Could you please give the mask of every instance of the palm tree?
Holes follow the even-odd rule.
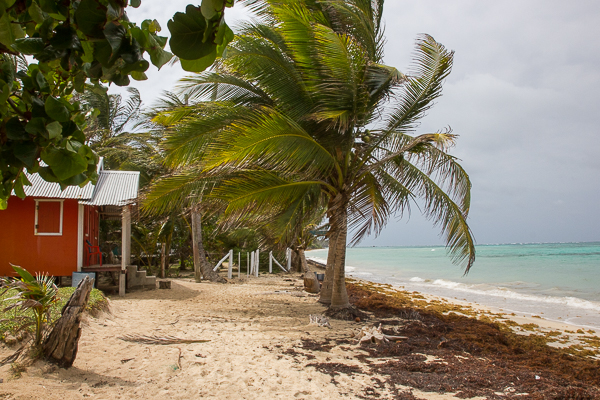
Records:
[[[324,201],[329,222],[329,250],[325,280],[320,301],[343,314],[350,308],[345,286],[345,256],[349,229],[354,232],[351,244],[357,243],[366,235],[380,232],[391,215],[410,211],[410,204],[420,199],[422,212],[440,227],[453,260],[469,271],[475,259],[474,241],[467,223],[471,185],[468,175],[447,151],[457,138],[448,130],[414,136],[418,122],[441,94],[442,83],[451,71],[453,53],[427,35],[420,36],[416,43],[414,64],[406,75],[383,63],[383,0],[343,0],[281,2],[274,0],[256,1],[251,4],[260,21],[245,25],[214,70],[184,78],[182,91],[190,100],[190,106],[179,112],[180,121],[169,130],[165,143],[167,164],[181,171],[173,188],[180,198],[208,180],[219,179],[209,197],[226,205],[224,219],[233,225],[252,221],[264,225],[286,212],[291,219],[300,219],[306,207],[292,207],[300,202],[313,207]],[[168,112],[161,117],[168,119],[173,115]]]

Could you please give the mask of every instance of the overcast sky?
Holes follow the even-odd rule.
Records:
[[[404,72],[410,64],[415,38],[421,33],[427,33],[456,53],[453,71],[444,86],[444,95],[424,119],[417,133],[433,132],[449,125],[460,138],[452,153],[460,158],[473,183],[470,224],[478,244],[529,242],[600,241],[600,61],[600,3],[594,0],[569,2],[550,0],[492,1],[462,0],[449,1],[415,0],[409,1],[387,0],[384,12],[387,41],[384,62]],[[410,220],[392,220],[379,238],[367,238],[361,246],[384,246],[441,244],[438,231],[414,209]],[[160,71],[150,70],[147,81],[133,84],[141,91],[145,105],[151,105],[163,90],[171,90],[184,73],[178,66],[166,67]],[[142,0],[141,8],[128,11],[130,19],[138,23],[147,18],[157,19],[163,27],[163,34],[168,35],[167,21],[177,11],[184,11],[187,1]],[[225,15],[230,23],[246,15],[243,10],[233,9]]]

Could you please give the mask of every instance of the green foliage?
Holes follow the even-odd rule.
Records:
[[[63,189],[69,185],[83,185],[97,180],[96,167],[98,158],[85,142],[86,116],[88,110],[81,106],[77,93],[85,93],[88,81],[99,90],[101,82],[123,86],[129,85],[130,79],[145,80],[150,63],[143,57],[147,52],[153,65],[160,68],[172,58],[172,54],[164,50],[168,38],[157,35],[162,29],[156,20],[145,20],[139,25],[128,20],[126,12],[127,2],[103,0],[79,0],[53,1],[37,0],[21,1],[7,0],[0,3],[0,209],[6,208],[8,198],[13,191],[20,197],[24,197],[23,185],[30,185],[23,172],[38,173],[47,181],[59,183]],[[234,35],[224,21],[224,8],[233,6],[233,0],[202,0],[202,7],[189,6],[185,14],[177,13],[168,25],[173,28],[171,46],[176,49],[185,69],[197,71],[208,68]],[[23,55],[33,56],[37,63],[27,66]],[[140,7],[140,0],[131,0],[130,6]],[[40,158],[46,165],[40,166]]]
[[[463,264],[467,272],[475,260],[474,242],[466,221],[469,212],[471,183],[467,174],[448,151],[456,139],[449,129],[414,136],[420,120],[441,95],[442,84],[452,68],[453,53],[426,34],[416,42],[414,63],[406,75],[383,63],[383,1],[337,0],[325,2],[299,1],[292,4],[266,0],[252,2],[253,10],[262,18],[259,22],[247,24],[229,46],[228,51],[213,70],[185,78],[182,92],[190,101],[184,106],[163,111],[154,121],[164,124],[169,134],[164,143],[167,164],[179,171],[153,187],[144,204],[147,209],[159,211],[172,204],[180,205],[201,197],[224,210],[222,222],[228,229],[243,226],[271,229],[270,237],[289,242],[292,235],[297,237],[314,216],[326,206],[330,235],[345,235],[340,241],[346,244],[345,228],[354,232],[352,243],[357,243],[366,235],[380,232],[392,215],[410,212],[410,206],[415,200],[424,214],[440,227],[454,261]],[[211,187],[209,196],[198,188]]]
[[[12,334],[16,334],[24,329],[34,333],[34,320],[33,313],[30,313],[17,307],[7,310],[5,307],[0,310],[0,334],[8,333]],[[61,315],[61,310],[74,292],[76,288],[71,287],[58,288],[57,301],[51,305],[49,312],[48,325],[51,326]],[[107,299],[99,289],[92,289],[88,303],[85,310],[92,315],[106,309],[108,305]],[[18,300],[18,292],[14,289],[10,289],[0,294],[0,301],[6,306],[14,305]]]
[[[38,275],[34,278],[29,272],[18,266],[12,266],[21,279],[10,279],[4,278],[2,282],[5,288],[3,294],[10,290],[17,292],[14,296],[4,299],[4,301],[15,301],[6,306],[3,312],[10,312],[11,310],[32,311],[34,315],[35,333],[35,345],[40,345],[43,335],[44,325],[50,321],[50,309],[57,301],[58,289],[54,283],[52,277],[45,275]]]
[[[224,8],[233,6],[233,0],[202,0],[201,6],[187,5],[185,13],[177,12],[167,24],[171,34],[170,47],[174,54],[179,57],[183,69],[192,72],[200,72],[212,65],[216,58],[222,56],[227,44],[233,40],[234,34],[224,21]]]

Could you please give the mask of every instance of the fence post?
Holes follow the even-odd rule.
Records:
[[[292,251],[289,247],[286,252],[287,256],[287,266],[288,274],[291,270],[291,267]]]
[[[269,274],[272,274],[272,251],[270,251],[269,254]]]
[[[256,251],[256,263],[255,276],[257,277],[259,276],[260,258],[260,251],[258,248]]]
[[[230,250],[229,255],[228,272],[228,279],[232,279],[233,258],[233,250]]]
[[[238,278],[242,277],[241,276],[241,252],[238,252]]]
[[[251,253],[247,252],[247,276],[249,276],[250,272],[250,254]]]

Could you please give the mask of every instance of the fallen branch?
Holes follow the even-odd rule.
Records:
[[[363,327],[357,336],[358,342],[361,345],[368,342],[377,344],[378,345],[392,341],[407,339],[407,337],[401,336],[397,336],[387,335],[382,332],[382,327],[380,323],[377,328],[373,326],[374,327]]]
[[[126,341],[147,344],[162,345],[179,344],[202,343],[208,342],[211,340],[189,339],[184,339],[171,336],[157,337],[159,336],[133,335],[125,335],[117,338],[124,341]]]

